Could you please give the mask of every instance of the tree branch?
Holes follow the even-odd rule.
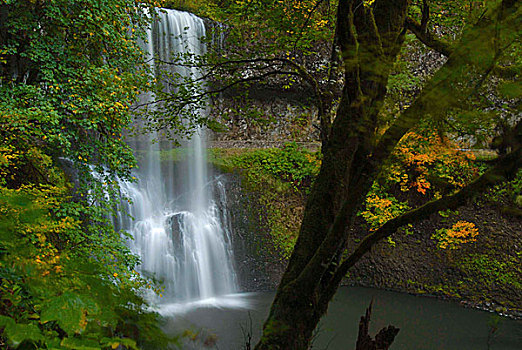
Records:
[[[449,43],[437,37],[428,31],[423,31],[423,26],[413,19],[409,17],[406,20],[406,28],[411,32],[425,45],[430,48],[447,57],[451,55],[454,51],[454,47]],[[492,73],[503,78],[512,78],[521,73],[520,65],[512,66],[503,66],[495,65],[492,70]]]
[[[303,33],[311,18],[313,13],[314,13],[324,0],[318,0],[312,9],[313,10],[310,10],[306,17],[305,22],[301,27],[293,46],[293,52],[295,52],[297,47],[297,45],[302,36]]]
[[[300,76],[313,88],[318,98],[322,96],[321,90],[317,81],[308,71],[305,67],[290,59],[284,58],[256,58],[254,59],[243,59],[227,60],[222,62],[212,63],[204,63],[196,64],[172,62],[161,61],[161,63],[171,65],[194,68],[192,67],[199,68],[211,67],[212,70],[227,66],[245,64],[252,64],[259,63],[274,64],[287,65],[295,69]],[[287,74],[290,72],[283,72],[282,74]],[[296,75],[294,71],[291,75]],[[282,71],[273,71],[277,73]],[[209,77],[209,74],[204,75]],[[241,81],[236,82],[241,84]]]
[[[410,17],[406,17],[405,27],[414,34],[423,44],[432,49],[448,57],[453,53],[454,49],[452,45],[439,38],[432,33],[428,31],[423,29],[423,24],[418,22]]]
[[[219,69],[229,70],[234,69],[239,69],[234,66],[250,65],[250,69],[261,71],[274,68],[274,70],[269,72],[251,77],[240,79],[218,89],[210,90],[204,92],[185,99],[180,99],[180,104],[182,108],[193,101],[199,101],[203,96],[212,95],[222,92],[242,83],[261,80],[269,76],[278,75],[291,75],[298,76],[304,80],[313,90],[316,97],[315,104],[318,110],[318,118],[321,124],[321,139],[326,137],[329,126],[327,119],[327,108],[325,104],[325,95],[322,91],[319,82],[308,71],[304,66],[290,59],[277,57],[275,58],[233,59],[215,63],[181,62],[175,61],[171,62],[165,61],[159,61],[163,64],[184,67],[195,68],[206,68],[207,72],[198,78],[186,83],[189,84],[205,80],[212,75],[217,73]],[[160,102],[164,102],[176,100],[174,96],[173,98],[166,98],[144,103],[134,106],[135,109]],[[285,71],[281,70],[286,67],[295,71]],[[251,65],[266,64],[266,65],[252,67]],[[320,0],[317,5],[318,6],[322,0]],[[279,70],[275,69],[276,66]]]
[[[430,16],[430,10],[428,2],[428,0],[423,0],[422,9],[422,15],[420,27],[422,32],[427,32],[427,26],[429,22]]]
[[[261,75],[246,78],[235,81],[225,86],[218,89],[210,90],[194,95],[184,99],[179,99],[179,103],[181,104],[181,108],[193,102],[200,100],[202,97],[217,94],[225,91],[237,85],[254,81],[261,80],[270,76],[277,75],[290,75],[299,76],[299,74],[295,72],[291,71],[272,71]],[[160,99],[136,105],[132,108],[135,110],[146,106],[164,102],[176,101],[176,97],[170,97],[168,98]]]
[[[482,192],[488,187],[507,180],[513,177],[522,166],[522,147],[519,145],[514,151],[499,159],[494,166],[479,177],[456,193],[427,203],[415,209],[401,215],[387,222],[378,229],[364,238],[350,255],[350,256],[343,261],[328,284],[329,292],[321,297],[328,298],[330,294],[335,293],[335,289],[351,267],[364,255],[379,241],[395,233],[397,229],[405,225],[426,219],[432,214],[445,209],[455,209],[463,205],[475,194]],[[522,139],[518,141],[522,144]]]

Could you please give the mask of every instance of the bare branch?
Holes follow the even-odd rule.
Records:
[[[190,98],[183,98],[179,99],[175,96],[156,100],[140,104],[134,106],[133,109],[134,110],[147,106],[165,102],[170,102],[178,100],[182,109],[185,106],[201,99],[202,97],[214,95],[225,91],[237,85],[254,81],[262,80],[270,76],[277,75],[290,75],[299,76],[299,74],[293,71],[272,71],[258,76],[254,76],[237,80],[227,85],[217,89],[209,90],[203,92],[189,97]]]
[[[230,70],[232,66],[249,65],[250,69],[261,71],[269,69],[275,70],[269,72],[251,77],[240,79],[218,89],[208,90],[200,94],[194,95],[187,99],[180,100],[181,109],[193,101],[198,101],[203,96],[214,95],[227,90],[239,84],[246,83],[252,81],[258,81],[269,76],[278,75],[289,75],[298,76],[304,80],[313,90],[316,97],[315,104],[318,109],[318,116],[323,126],[326,114],[323,93],[317,80],[308,71],[304,66],[290,59],[277,57],[275,58],[233,59],[215,63],[195,63],[159,61],[163,64],[184,67],[189,67],[206,68],[207,72],[202,76],[186,83],[189,84],[196,83],[207,79],[221,68]],[[141,104],[134,106],[134,109],[158,103],[176,100],[176,96],[171,98],[159,99],[154,101]],[[288,71],[282,70],[285,66],[293,69],[296,71]],[[259,63],[267,64],[265,66],[251,66]],[[274,69],[277,65],[278,70]]]
[[[408,17],[405,24],[407,29],[411,32],[425,45],[430,48],[447,57],[449,57],[455,50],[451,44],[439,38],[432,33],[424,29],[423,25],[413,19]],[[512,78],[519,74],[520,74],[520,66],[501,66],[497,65],[492,69],[492,73],[503,78]],[[512,44],[511,42],[505,46],[507,47],[499,50],[502,51]]]

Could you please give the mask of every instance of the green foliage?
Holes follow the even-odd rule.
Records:
[[[87,172],[87,164],[102,166],[115,175],[127,176],[133,159],[128,147],[121,139],[121,131],[130,121],[129,107],[136,98],[137,93],[147,82],[146,66],[142,61],[141,51],[137,45],[137,38],[143,36],[143,28],[147,21],[142,8],[152,5],[143,0],[132,4],[117,0],[100,4],[96,1],[81,0],[75,1],[37,2],[23,0],[2,5],[6,19],[2,24],[3,35],[0,47],[3,62],[1,66],[0,105],[2,120],[9,127],[2,130],[4,135],[19,133],[45,148],[53,158],[63,156],[73,160]]]
[[[116,178],[129,179],[135,161],[131,151],[122,138],[123,130],[128,127],[131,119],[130,108],[140,90],[147,89],[148,73],[136,40],[143,37],[147,18],[144,11],[159,3],[146,0],[129,1],[115,0],[103,2],[87,0],[60,1],[41,1],[23,0],[2,2],[0,26],[0,305],[2,344],[7,342],[8,348],[93,349],[122,347],[131,349],[150,346],[165,347],[168,340],[158,328],[158,315],[145,310],[147,305],[137,292],[145,282],[132,270],[138,261],[127,248],[120,233],[115,231],[109,218],[119,198]],[[64,173],[59,166],[70,170]]]
[[[326,1],[322,3],[307,0],[303,1],[268,1],[263,0],[259,1],[226,1],[224,6],[215,9],[214,18],[225,20],[235,28],[230,34],[231,43],[235,46],[236,54],[240,54],[239,50],[241,44],[247,44],[249,52],[256,53],[262,49],[267,53],[279,53],[302,52],[309,55],[317,48],[312,45],[320,40],[330,38],[333,31],[336,1]]]
[[[262,172],[269,174],[283,181],[291,184],[295,190],[302,189],[310,186],[313,178],[317,175],[320,165],[320,155],[317,153],[312,153],[301,148],[295,143],[287,143],[280,149],[262,149],[247,153],[231,160],[232,164],[238,168],[255,168]]]
[[[503,288],[515,288],[522,291],[522,284],[520,280],[520,276],[522,273],[522,262],[521,260],[522,256],[519,252],[517,256],[513,256],[504,261],[498,260],[494,255],[482,254],[472,254],[464,258],[459,264],[464,270],[468,270],[479,276],[479,281],[474,282],[483,283],[489,285],[494,283],[499,285]]]
[[[17,347],[24,341],[36,342],[43,341],[44,338],[40,330],[36,325],[32,324],[18,324],[11,318],[4,316],[0,316],[0,327],[4,327],[4,331],[12,346]]]
[[[218,5],[215,0],[167,0],[162,3],[162,7],[172,9],[183,11],[187,11],[203,17],[213,17],[213,13],[215,12]]]
[[[40,321],[44,324],[50,321],[56,321],[59,327],[65,331],[70,336],[82,332],[87,316],[91,316],[100,312],[98,305],[89,299],[83,299],[81,296],[71,292],[65,292],[65,293],[53,299],[42,307]]]
[[[459,249],[462,244],[476,241],[475,237],[478,235],[478,230],[473,223],[464,221],[458,221],[449,228],[442,228],[437,230],[431,237],[433,239],[437,241],[437,247],[441,249]]]
[[[519,170],[516,176],[510,181],[496,186],[486,193],[486,199],[498,205],[499,204],[514,205],[522,207],[522,203],[520,197],[522,194],[522,170]]]
[[[512,99],[518,99],[522,97],[522,87],[520,83],[514,82],[505,82],[501,84],[498,87],[500,93],[507,98]]]
[[[62,231],[68,228],[61,222],[51,228],[47,226],[57,222],[54,218],[49,218],[50,205],[39,202],[31,191],[3,190],[0,199],[0,210],[5,216],[0,227],[0,269],[1,285],[0,322],[3,327],[3,335],[12,347],[25,348],[25,345],[34,344],[41,348],[71,348],[75,344],[83,346],[94,344],[96,348],[109,348],[109,342],[125,345],[129,348],[135,348],[135,342],[127,337],[134,337],[143,347],[148,344],[165,345],[168,340],[159,330],[157,315],[144,311],[145,301],[138,296],[136,291],[141,282],[131,276],[119,281],[116,274],[110,278],[105,275],[106,268],[102,262],[78,257],[66,250],[57,250],[54,245],[47,240],[45,234],[52,230]],[[143,333],[136,335],[135,330],[137,326]],[[115,335],[123,340],[114,339]]]

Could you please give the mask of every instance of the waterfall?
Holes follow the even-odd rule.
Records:
[[[129,242],[130,249],[141,258],[139,272],[163,282],[165,290],[161,298],[155,297],[155,303],[180,303],[211,298],[237,292],[236,275],[234,271],[230,230],[225,207],[226,195],[223,185],[218,178],[209,178],[207,166],[205,141],[207,132],[201,127],[189,141],[184,142],[188,159],[175,165],[161,163],[160,152],[173,148],[171,142],[161,141],[157,131],[129,140],[130,144],[138,154],[139,170],[134,174],[138,181],[121,183],[121,192],[132,200],[130,204],[124,202],[125,208],[132,218],[120,215],[115,224],[126,231],[133,237]],[[191,53],[197,55],[203,54],[206,49],[200,38],[206,35],[203,20],[189,13],[172,10],[161,10],[158,14],[159,19],[155,21],[148,32],[148,42],[143,46],[150,58],[159,56],[160,62],[171,61],[173,52],[178,54]],[[151,69],[159,78],[162,69],[170,69],[172,73],[197,76],[202,74],[193,68],[164,66],[150,59]],[[152,101],[154,97],[149,93],[141,96],[142,102]],[[143,122],[137,121],[138,127]]]

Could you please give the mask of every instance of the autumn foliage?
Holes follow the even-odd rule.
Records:
[[[365,207],[360,214],[369,225],[370,231],[374,231],[390,220],[418,205],[437,198],[444,194],[450,193],[463,187],[477,175],[479,170],[474,162],[475,157],[471,151],[460,150],[457,143],[433,131],[417,130],[406,134],[397,147],[392,157],[392,162],[388,166],[384,176],[374,184],[366,199]],[[436,235],[439,248],[444,249],[449,248],[453,249],[463,243],[473,242],[478,232],[473,223],[459,221],[450,229],[445,229]]]
[[[436,186],[443,183],[448,187],[455,189],[462,187],[477,175],[478,170],[473,163],[474,155],[470,152],[459,150],[459,145],[435,132],[408,132],[398,145],[394,155],[397,162],[390,167],[388,179],[398,184],[404,193],[412,189],[424,195],[431,189],[432,195],[437,196],[443,189]]]
[[[437,240],[437,246],[442,249],[458,249],[460,245],[466,243],[475,242],[478,234],[478,230],[474,224],[470,222],[464,221],[458,221],[449,228],[445,229],[440,229],[431,237]]]

